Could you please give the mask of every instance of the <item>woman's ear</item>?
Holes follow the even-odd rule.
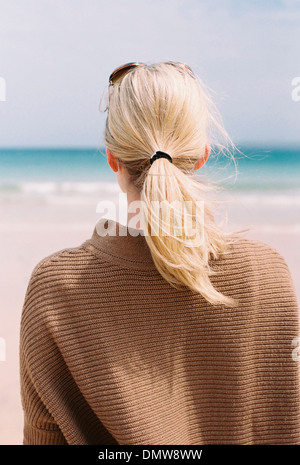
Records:
[[[114,156],[109,148],[106,148],[107,160],[109,165],[114,172],[118,172],[118,165],[117,158]]]
[[[207,144],[205,147],[205,152],[204,156],[197,161],[194,166],[194,170],[197,170],[201,168],[206,162],[209,156],[211,151],[211,146],[210,148]]]

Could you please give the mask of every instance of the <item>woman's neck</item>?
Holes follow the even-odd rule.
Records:
[[[127,193],[127,225],[132,228],[142,230],[141,223],[141,217],[140,213],[141,211],[140,204],[141,200],[140,197],[140,193],[130,191],[128,192]]]

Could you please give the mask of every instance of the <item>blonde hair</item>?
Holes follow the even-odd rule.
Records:
[[[232,241],[229,234],[216,224],[213,214],[212,203],[207,194],[215,191],[215,186],[196,179],[193,170],[195,163],[205,156],[206,146],[216,144],[214,137],[216,133],[231,142],[221,124],[215,116],[214,107],[202,83],[191,71],[179,64],[170,62],[139,66],[125,74],[123,78],[115,83],[110,94],[105,133],[105,143],[120,163],[126,167],[132,183],[139,192],[142,206],[142,222],[146,240],[156,267],[160,274],[173,286],[177,288],[184,286],[201,295],[212,304],[221,304],[232,307],[238,303],[232,298],[224,295],[213,287],[210,277],[217,273],[211,266],[211,260],[215,260],[227,251],[229,245]],[[171,231],[167,228],[170,218],[166,222],[154,206],[158,203],[184,205],[181,214],[188,215],[191,221],[189,227],[179,227],[178,207],[171,207],[171,213],[175,218],[175,225]],[[150,156],[159,150],[169,154],[174,162],[161,158],[150,164]],[[201,240],[195,242],[191,241],[191,231],[196,231]],[[154,224],[157,234],[151,233]]]

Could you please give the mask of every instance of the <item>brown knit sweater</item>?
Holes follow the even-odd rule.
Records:
[[[288,266],[280,254],[270,246],[257,241],[241,238],[212,266],[221,272],[210,279],[218,290],[239,300],[239,306],[233,309],[209,304],[203,297],[185,288],[180,290],[171,287],[156,270],[144,236],[131,236],[127,228],[117,223],[117,236],[99,236],[95,229],[92,238],[78,247],[60,251],[42,260],[33,271],[26,295],[22,314],[20,348],[21,392],[24,411],[24,444],[186,445],[211,444],[300,444],[300,394],[299,363],[292,357],[293,339],[299,335],[298,307]]]

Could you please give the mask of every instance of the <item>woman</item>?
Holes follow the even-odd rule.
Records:
[[[20,356],[22,401],[24,409],[24,444],[156,444],[160,445],[235,444],[296,444],[300,442],[299,364],[292,358],[293,342],[299,334],[298,308],[290,272],[282,256],[267,244],[226,233],[216,224],[208,197],[210,186],[196,180],[192,174],[209,158],[212,126],[222,130],[212,115],[208,99],[199,81],[187,65],[168,62],[149,66],[139,63],[132,63],[119,68],[110,76],[108,111],[105,133],[108,163],[116,173],[121,188],[127,195],[129,208],[136,200],[140,206],[140,216],[136,217],[129,209],[127,226],[104,218],[99,221],[91,238],[77,248],[60,251],[41,261],[34,270],[28,287],[22,315]]]

